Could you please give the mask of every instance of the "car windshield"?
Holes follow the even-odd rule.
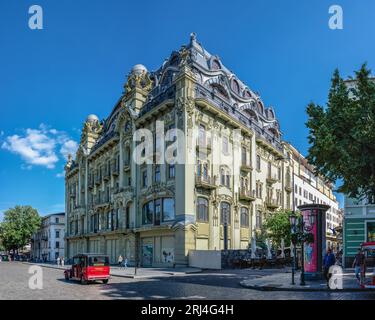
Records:
[[[89,266],[109,266],[109,258],[106,256],[92,256],[94,257],[89,257]]]

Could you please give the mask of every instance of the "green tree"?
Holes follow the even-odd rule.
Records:
[[[267,237],[272,240],[272,243],[277,247],[281,245],[282,238],[283,239],[287,247],[291,240],[291,229],[289,217],[293,211],[285,210],[280,210],[270,215],[266,218],[263,227],[267,234]]]
[[[6,211],[5,210],[3,222],[0,225],[0,237],[2,244],[6,250],[13,250],[15,251],[29,243],[32,235],[40,226],[41,222],[41,218],[36,210],[30,206],[17,206]]]
[[[341,77],[338,70],[334,72],[329,93],[327,106],[324,108],[311,102],[307,108],[308,119],[306,126],[310,129],[308,138],[310,144],[308,161],[315,166],[316,172],[326,177],[330,181],[334,182],[340,179],[344,182],[337,190],[355,198],[369,197],[374,199],[375,195],[375,84],[370,77],[371,71],[364,65],[355,74],[355,87],[350,89]]]

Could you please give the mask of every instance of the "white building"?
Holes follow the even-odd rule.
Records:
[[[339,209],[339,205],[333,192],[333,185],[325,181],[320,177],[314,174],[314,168],[308,163],[306,158],[293,146],[289,145],[289,147],[292,153],[293,171],[293,183],[294,187],[293,194],[294,197],[293,202],[294,211],[298,209],[297,207],[304,204],[315,203],[329,205],[330,207],[326,214],[326,226],[327,248],[331,248],[335,251],[341,249],[341,245],[339,243],[338,245],[336,228],[342,225],[342,215]]]
[[[64,257],[64,243],[65,221],[65,213],[55,213],[42,217],[42,221],[41,228],[32,236],[31,245],[31,258],[46,261],[55,261],[57,257]]]

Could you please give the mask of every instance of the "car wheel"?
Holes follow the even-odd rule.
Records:
[[[68,281],[69,279],[68,273],[65,273],[65,280]]]
[[[81,277],[81,284],[86,285],[87,283],[87,281],[83,278],[85,277]]]
[[[109,280],[108,279],[104,279],[103,282],[103,284],[107,284]]]

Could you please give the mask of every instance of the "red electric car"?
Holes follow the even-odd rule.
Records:
[[[101,280],[104,284],[108,283],[110,277],[110,273],[109,258],[107,255],[86,253],[84,254],[79,254],[73,257],[73,262],[71,268],[64,271],[65,279],[68,280],[72,279],[75,280],[79,280],[82,284],[86,284],[91,281]]]

